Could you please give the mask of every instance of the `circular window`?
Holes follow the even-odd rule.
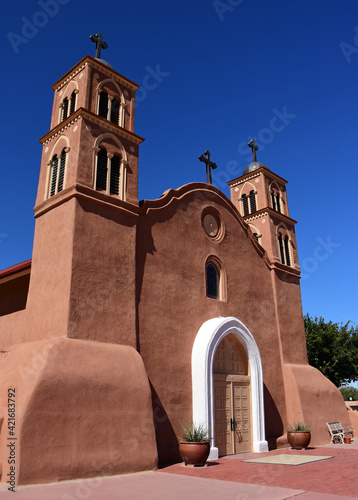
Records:
[[[217,239],[221,237],[222,232],[222,228],[219,215],[210,210],[210,212],[206,211],[203,215],[202,220],[203,227],[206,233],[210,238],[218,240]]]

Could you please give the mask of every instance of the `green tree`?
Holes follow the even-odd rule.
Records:
[[[338,387],[348,384],[349,382],[358,380],[358,326],[352,326],[350,321],[345,324],[339,324],[325,321],[322,317],[313,319],[307,313],[304,317],[308,359],[310,364],[318,369],[330,380]]]
[[[349,401],[351,397],[353,401],[358,401],[358,389],[354,387],[342,387],[341,386],[340,391],[342,394],[345,401]]]

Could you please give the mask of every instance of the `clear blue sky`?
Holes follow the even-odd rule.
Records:
[[[355,202],[357,185],[358,2],[354,0],[197,0],[192,2],[135,0],[131,2],[82,0],[19,0],[4,3],[1,16],[2,52],[2,135],[0,189],[0,269],[31,258],[34,226],[33,211],[42,149],[37,140],[49,130],[53,93],[50,86],[86,54],[94,55],[95,47],[88,38],[93,33],[102,32],[109,46],[102,55],[116,70],[141,85],[137,98],[136,132],[147,139],[141,146],[139,179],[141,198],[157,198],[169,187],[175,188],[193,181],[205,181],[204,165],[196,158],[208,148],[218,166],[213,182],[228,195],[226,181],[239,176],[250,161],[250,149],[244,145],[254,136],[259,145],[258,160],[287,180],[290,214],[298,222],[296,229],[302,277],[303,311],[336,322],[351,320],[358,324],[356,250],[358,242]]]

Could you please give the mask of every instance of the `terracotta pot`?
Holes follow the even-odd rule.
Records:
[[[346,436],[344,439],[345,444],[351,444],[351,437]]]
[[[210,441],[202,442],[189,442],[179,441],[179,452],[186,466],[187,465],[205,465],[210,452]]]
[[[307,448],[311,440],[311,433],[309,432],[300,431],[296,431],[294,432],[287,432],[287,438],[289,443],[293,449],[296,449]]]

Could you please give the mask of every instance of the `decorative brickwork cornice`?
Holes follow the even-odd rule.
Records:
[[[274,180],[276,180],[284,184],[287,184],[287,180],[279,176],[268,169],[264,167],[263,167],[259,169],[258,169],[251,173],[249,173],[244,176],[239,177],[227,183],[231,188],[244,183],[250,180],[259,176],[263,173],[268,177]]]
[[[142,143],[145,139],[132,132],[129,131],[120,126],[113,123],[83,108],[79,108],[76,112],[71,115],[66,119],[55,127],[41,138],[38,141],[44,145],[57,137],[80,119],[84,118],[89,120],[99,126],[119,136],[127,139],[137,144]]]
[[[70,81],[81,71],[88,65],[99,70],[104,74],[108,76],[118,83],[122,85],[131,90],[137,90],[139,87],[139,85],[120,74],[106,65],[97,60],[91,56],[87,55],[80,61],[60,79],[52,86],[52,90],[58,91]]]
[[[265,208],[251,214],[247,215],[243,217],[245,221],[245,222],[249,222],[253,220],[261,218],[268,215],[274,217],[275,217],[289,224],[295,225],[298,222],[293,219],[277,211],[276,211],[269,207]]]

